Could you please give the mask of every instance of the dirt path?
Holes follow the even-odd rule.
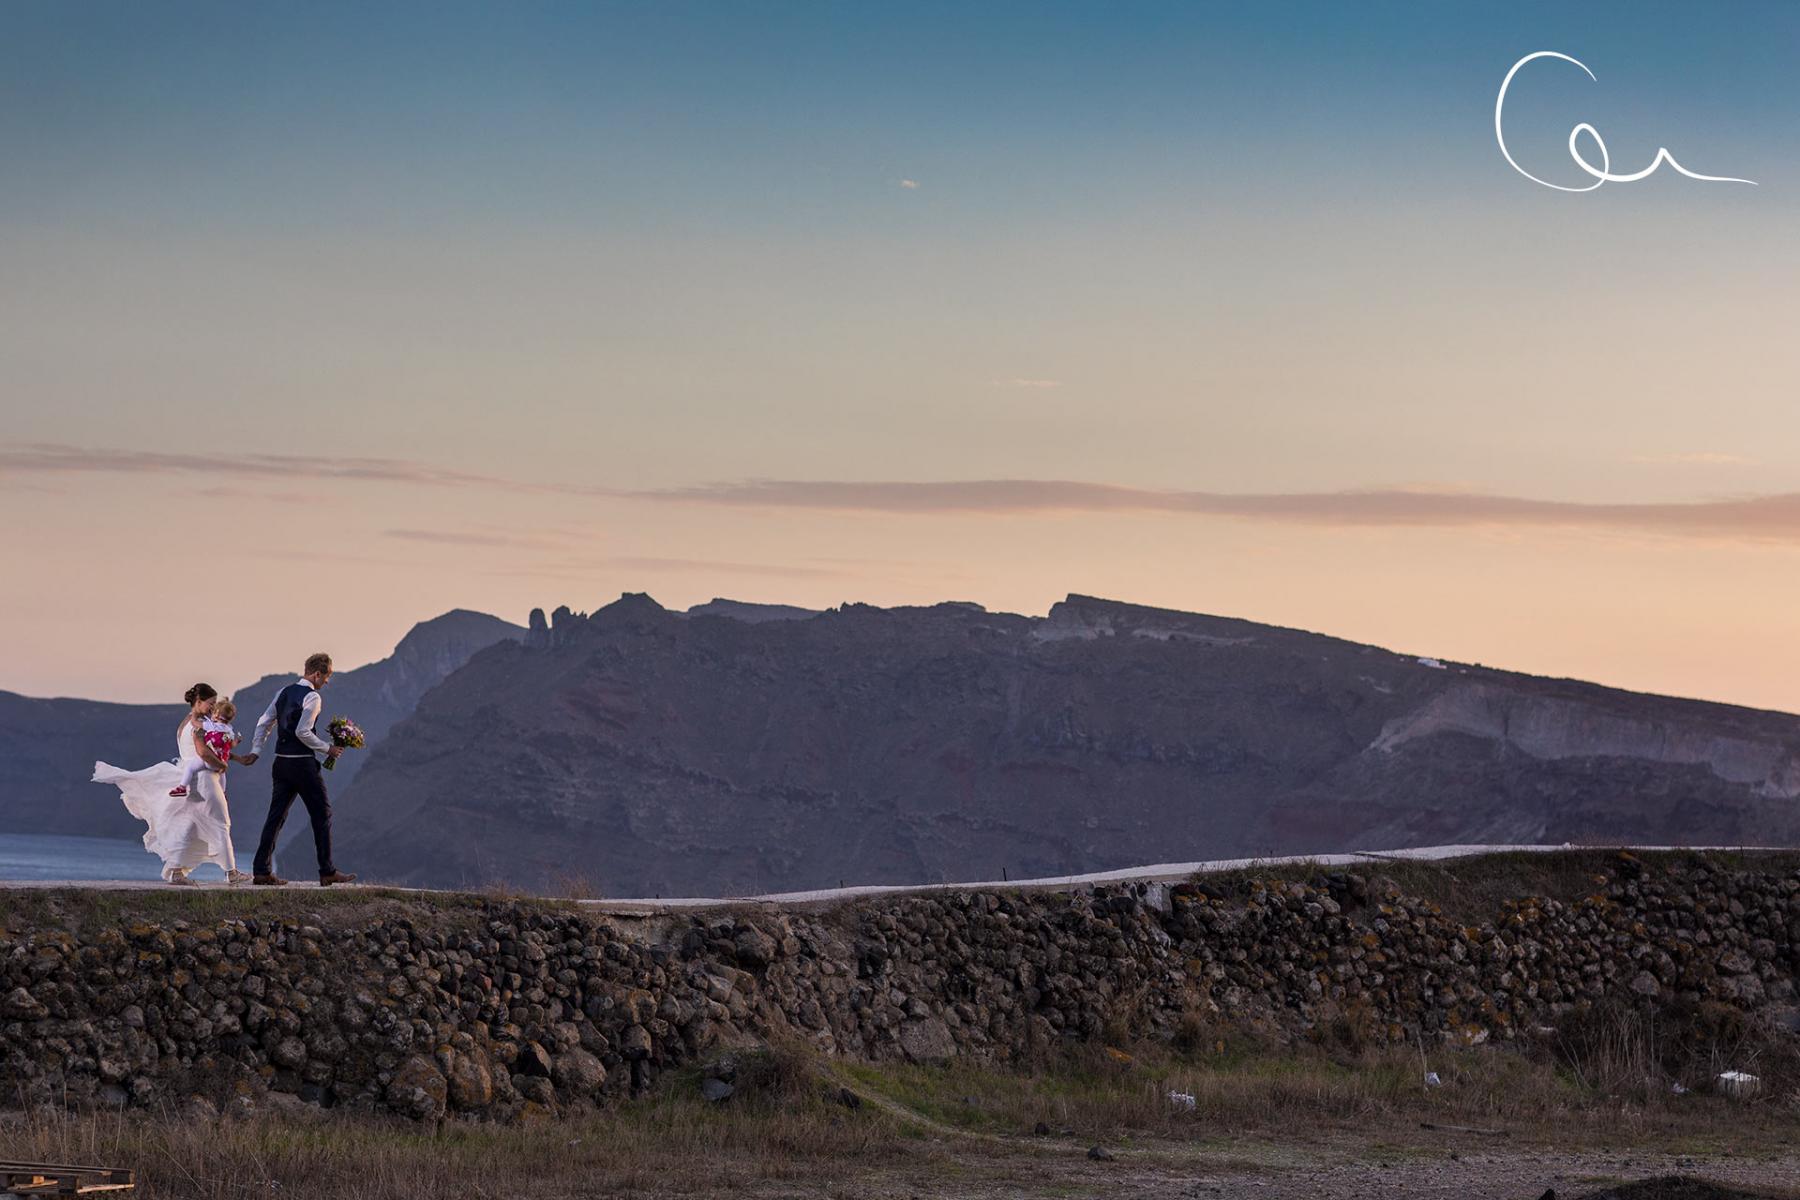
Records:
[[[1541,1145],[1521,1145],[1473,1132],[1388,1127],[1372,1129],[1368,1140],[1339,1136],[1318,1140],[1237,1137],[1191,1142],[1155,1141],[1102,1147],[1110,1159],[1092,1159],[1088,1141],[1059,1136],[1023,1137],[956,1129],[834,1071],[832,1081],[929,1138],[919,1168],[868,1181],[867,1196],[983,1200],[1017,1196],[1103,1196],[1131,1200],[1173,1200],[1180,1197],[1256,1197],[1262,1200],[1346,1200],[1411,1197],[1421,1200],[1539,1200],[1550,1189],[1562,1200],[1622,1184],[1666,1176],[1694,1177],[1788,1200],[1800,1200],[1800,1141],[1785,1153],[1745,1155],[1644,1152],[1567,1151]]]
[[[770,1195],[855,1195],[873,1200],[911,1200],[922,1196],[951,1200],[998,1200],[1002,1197],[1107,1197],[1122,1200],[1175,1200],[1218,1197],[1266,1200],[1536,1200],[1552,1188],[1560,1200],[1571,1200],[1606,1187],[1668,1175],[1697,1177],[1764,1195],[1800,1200],[1800,1151],[1781,1158],[1755,1160],[1642,1153],[1561,1152],[1541,1148],[1431,1151],[1423,1147],[1384,1159],[1354,1145],[1292,1147],[1268,1143],[1222,1143],[1189,1148],[1160,1144],[1142,1149],[1113,1147],[1114,1161],[1094,1162],[1079,1145],[1021,1145],[1019,1139],[992,1138],[973,1145],[960,1133],[961,1148],[940,1142],[916,1171],[906,1169],[858,1181],[855,1188],[788,1189]]]

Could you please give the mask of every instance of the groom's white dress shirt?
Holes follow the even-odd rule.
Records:
[[[303,744],[320,753],[327,753],[333,748],[330,742],[316,733],[315,724],[322,710],[322,697],[309,681],[303,678],[295,681],[307,687],[308,693],[302,702],[302,709],[295,732],[296,738]],[[279,689],[256,725],[250,753],[259,753],[266,740],[274,730],[281,691]],[[301,757],[290,755],[278,755],[275,757]]]

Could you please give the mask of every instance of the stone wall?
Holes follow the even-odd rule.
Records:
[[[757,907],[635,919],[534,903],[381,899],[322,906],[309,917],[151,923],[120,917],[78,937],[15,901],[0,919],[0,1104],[336,1105],[434,1118],[450,1113],[506,1120],[543,1116],[632,1095],[668,1068],[759,1039],[798,1038],[836,1056],[931,1061],[962,1053],[1014,1061],[1073,1039],[1174,1038],[1191,1022],[1253,1022],[1300,1037],[1324,1022],[1356,1021],[1363,1037],[1468,1041],[1511,1038],[1576,1006],[1613,996],[1637,1003],[1716,1001],[1751,1010],[1791,1013],[1800,963],[1800,872],[1771,860],[1738,870],[1693,854],[1647,864],[1621,854],[1605,859],[1577,898],[1505,900],[1484,924],[1463,924],[1379,874],[1318,871],[1060,892],[943,892],[783,910]]]

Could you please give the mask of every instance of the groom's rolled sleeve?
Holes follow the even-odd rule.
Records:
[[[295,736],[303,744],[320,753],[327,753],[333,749],[332,744],[315,731],[315,725],[322,709],[322,698],[316,690],[306,695],[302,703],[302,710],[296,726]]]
[[[260,752],[269,735],[273,731],[277,717],[277,707],[280,693],[278,691],[276,698],[272,700],[264,713],[259,719],[256,724],[250,749],[252,755]]]

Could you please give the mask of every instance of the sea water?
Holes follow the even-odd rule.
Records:
[[[0,833],[0,880],[143,880],[160,878],[161,861],[146,850],[141,841],[133,841],[71,836]]]

